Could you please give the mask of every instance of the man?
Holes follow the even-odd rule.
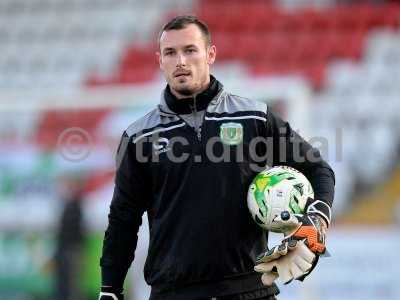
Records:
[[[64,203],[58,226],[56,251],[54,259],[55,263],[54,299],[63,300],[78,300],[83,298],[80,289],[79,282],[76,275],[81,271],[80,267],[82,259],[82,250],[84,245],[85,231],[85,226],[82,213],[83,191],[85,181],[83,177],[76,174],[66,174],[61,176],[59,181],[60,195]]]
[[[265,104],[230,94],[217,79],[210,75],[210,67],[216,59],[216,47],[212,44],[207,26],[193,16],[179,16],[167,23],[160,32],[158,57],[160,67],[168,84],[163,92],[159,106],[134,123],[123,133],[117,156],[117,168],[114,193],[110,208],[109,223],[105,236],[101,261],[102,273],[102,291],[99,299],[122,299],[122,287],[127,272],[134,257],[138,231],[143,213],[147,211],[150,233],[150,242],[144,273],[146,281],[152,287],[150,300],[185,300],[216,299],[223,300],[246,299],[274,299],[279,290],[273,282],[282,268],[280,256],[286,257],[282,250],[292,251],[289,255],[299,255],[293,242],[302,225],[310,225],[307,214],[297,221],[295,229],[280,247],[275,247],[261,256],[260,262],[270,262],[267,269],[257,270],[273,280],[260,280],[260,274],[254,272],[256,256],[267,250],[267,236],[251,218],[246,205],[247,190],[254,176],[268,165],[289,165],[303,172],[313,185],[316,198],[308,203],[318,224],[318,234],[322,234],[322,228],[330,222],[330,207],[333,199],[334,181],[333,171],[320,157],[318,151],[314,149],[292,130],[288,124],[268,110]],[[307,275],[311,268],[299,275]],[[300,237],[302,243],[308,237]],[[301,157],[296,159],[296,150]]]

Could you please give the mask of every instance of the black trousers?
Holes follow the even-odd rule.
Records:
[[[276,295],[272,295],[266,296],[256,291],[257,292],[250,292],[234,295],[215,297],[201,298],[203,297],[190,297],[190,299],[186,297],[182,298],[182,297],[171,296],[167,297],[163,296],[161,298],[152,294],[149,300],[277,300]]]
[[[260,298],[248,298],[244,297],[241,295],[232,295],[228,296],[219,297],[207,298],[191,298],[186,300],[277,300],[277,299],[275,295],[267,296],[263,296]],[[152,297],[148,300],[159,300],[156,298],[152,298]],[[173,300],[172,298],[168,298],[168,300]]]
[[[214,300],[254,300],[274,300],[278,299],[274,295],[268,296],[261,296],[261,298],[257,297],[255,298],[249,294],[249,296],[246,296],[246,294],[242,294],[244,295],[240,295],[226,296],[222,297],[214,298]],[[211,299],[213,299],[212,297]]]

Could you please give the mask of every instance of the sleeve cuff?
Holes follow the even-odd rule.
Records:
[[[120,299],[118,296],[122,295],[123,291],[124,290],[119,289],[115,289],[112,287],[104,287],[102,286],[101,288],[100,297],[103,296],[107,296],[117,300]]]
[[[122,293],[124,281],[127,273],[127,270],[116,269],[109,267],[104,267],[104,265],[101,269],[102,281],[102,286],[105,287],[112,287],[112,290],[117,293]]]
[[[319,200],[315,200],[309,204],[306,209],[306,213],[311,213],[320,215],[326,222],[329,228],[330,225],[331,219],[331,209],[329,205],[323,201]]]

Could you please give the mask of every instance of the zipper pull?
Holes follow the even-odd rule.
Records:
[[[197,132],[197,137],[200,142],[201,140],[201,127],[200,127]]]

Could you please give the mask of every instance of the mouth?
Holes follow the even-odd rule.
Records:
[[[180,72],[176,72],[174,75],[175,78],[183,78],[191,75],[191,72],[189,71],[178,71]]]

